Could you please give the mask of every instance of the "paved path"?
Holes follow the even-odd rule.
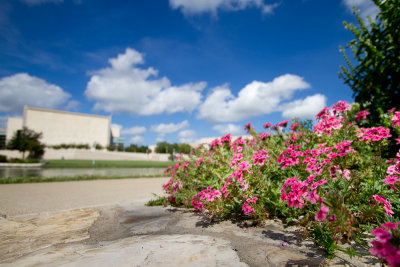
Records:
[[[154,193],[158,195],[162,195],[162,185],[168,181],[168,178],[142,178],[138,179],[99,180],[87,181],[58,182],[46,183],[14,184],[0,184],[0,214],[10,216],[20,215],[34,213],[71,209],[137,201],[145,201],[151,199]]]

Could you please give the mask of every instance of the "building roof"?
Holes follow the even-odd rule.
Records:
[[[68,111],[64,111],[48,109],[38,108],[34,107],[24,106],[24,110],[30,110],[46,112],[57,113],[70,115],[83,116],[93,117],[102,118],[108,119],[112,117],[110,116],[106,116],[89,114],[73,112]]]

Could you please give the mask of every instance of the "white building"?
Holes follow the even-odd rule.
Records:
[[[123,138],[121,138],[119,129],[111,129],[111,116],[103,116],[84,114],[69,112],[36,108],[24,106],[23,118],[8,118],[6,137],[7,142],[11,139],[15,132],[25,127],[38,132],[42,133],[42,137],[41,142],[47,145],[74,144],[87,144],[92,147],[95,143],[105,147],[111,144],[116,144],[123,143]]]

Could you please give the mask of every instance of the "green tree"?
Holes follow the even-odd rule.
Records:
[[[26,127],[25,126],[22,130],[18,130],[13,136],[8,143],[7,146],[8,149],[15,149],[23,153],[23,159],[25,159],[25,152],[29,150],[29,157],[33,158],[37,158],[41,157],[44,153],[44,145],[38,140],[42,138],[42,133],[38,133]]]
[[[349,85],[353,91],[353,96],[362,108],[370,112],[369,119],[370,126],[375,126],[379,125],[381,119],[381,115],[387,112],[387,110],[400,107],[400,0],[372,0],[378,8],[379,12],[375,22],[368,17],[369,25],[366,24],[360,16],[358,11],[354,9],[358,21],[359,27],[351,23],[344,22],[346,28],[354,34],[355,38],[345,47],[351,49],[355,61],[359,64],[355,67],[352,63],[354,61],[348,58],[343,47],[341,49],[348,67],[341,66],[341,71],[338,75]]]
[[[149,152],[150,154],[151,150],[146,146],[140,146],[133,144],[132,144],[124,150],[127,152],[130,152],[145,153]]]
[[[188,144],[183,143],[179,144],[175,143],[171,144],[167,142],[160,142],[158,143],[157,144],[155,150],[156,153],[165,153],[172,154],[173,152],[178,153],[189,154],[191,149],[190,145]]]

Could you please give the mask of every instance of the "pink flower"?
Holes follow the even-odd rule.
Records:
[[[238,165],[239,170],[243,172],[248,170],[252,165],[247,162],[248,161],[242,161],[244,162],[240,162]]]
[[[259,140],[258,138],[259,142],[261,140],[268,139],[266,138],[270,137],[271,134],[269,133],[259,133]]]
[[[315,216],[315,219],[318,221],[322,221],[326,219],[327,215],[328,211],[329,213],[329,208],[322,204],[320,209]]]
[[[385,179],[383,179],[383,180],[385,184],[390,184],[394,185],[396,182],[400,181],[398,178],[398,176],[394,175],[393,176],[389,175],[388,176],[387,175]]]
[[[328,180],[322,179],[320,181],[316,182],[313,184],[312,183],[311,189],[314,190],[318,187],[328,182],[326,181]]]
[[[392,125],[393,127],[400,126],[400,112],[396,111],[393,116],[391,120],[392,121]]]
[[[283,121],[279,123],[278,124],[279,127],[286,127],[289,121],[290,120],[287,120]]]
[[[371,113],[367,112],[369,111],[364,110],[360,111],[356,116],[355,114],[355,120],[357,121],[366,119],[366,117]]]
[[[297,124],[292,124],[290,127],[290,129],[294,131],[298,129],[300,127],[300,123],[295,123]]]
[[[394,223],[390,222],[385,222],[387,223],[383,223],[382,226],[383,226],[389,230],[396,229],[398,228],[399,222]]]
[[[272,125],[271,124],[269,121],[267,124],[266,122],[263,126],[263,128],[267,129],[268,128]]]
[[[231,139],[231,135],[229,132],[227,135],[221,138],[221,142],[225,142],[230,143]]]
[[[231,164],[230,162],[231,167],[234,167],[238,161],[239,161],[243,158],[243,154],[242,153],[238,153],[236,154],[232,157]]]
[[[270,157],[267,153],[267,151],[263,149],[259,150],[261,151],[254,151],[253,156],[251,159],[254,160],[254,165],[259,165],[259,168],[264,165],[265,160]]]
[[[242,207],[242,209],[245,215],[249,214],[250,213],[255,213],[254,207],[253,209],[251,206],[250,206],[245,202]]]
[[[373,196],[376,201],[380,203],[383,203],[384,204],[384,208],[386,213],[389,217],[392,217],[392,213],[393,214],[395,213],[391,210],[391,206],[392,206],[390,202],[386,200],[383,196],[377,195],[375,195]]]
[[[203,160],[203,158],[199,158],[197,162],[195,163],[195,167],[197,167],[202,164]]]
[[[378,141],[391,137],[390,130],[391,129],[387,129],[381,126],[377,127],[367,128],[360,128],[360,130],[358,130],[356,135],[363,141]]]
[[[338,101],[337,103],[333,105],[332,110],[335,112],[333,113],[348,111],[346,110],[351,110],[351,107],[347,102],[343,101]]]

